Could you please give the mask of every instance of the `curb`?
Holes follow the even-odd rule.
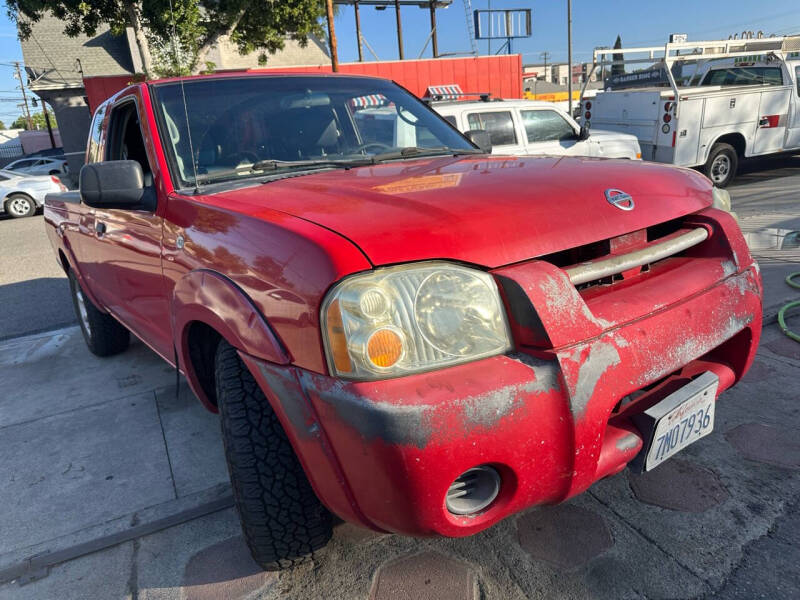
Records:
[[[17,581],[22,585],[47,576],[50,567],[90,554],[232,507],[234,503],[228,483],[204,491],[150,507],[99,525],[92,526],[81,531],[48,541],[26,549],[12,552],[0,557],[0,584]]]

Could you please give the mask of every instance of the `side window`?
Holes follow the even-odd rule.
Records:
[[[703,85],[737,86],[752,85],[783,85],[783,77],[780,67],[734,67],[730,68],[713,70],[706,74],[703,80]]]
[[[457,127],[456,117],[451,115],[447,115],[449,116],[443,116],[444,119],[454,127],[458,128]],[[800,67],[798,67],[798,70],[800,70]]]
[[[136,102],[124,100],[119,104],[113,107],[109,122],[109,130],[107,140],[105,144],[106,160],[135,160],[141,165],[144,176],[145,187],[152,185],[152,173],[147,156],[146,149],[140,126]]]
[[[798,67],[795,67],[795,72],[797,91],[799,97],[800,95],[800,66],[796,66]]]
[[[557,141],[572,139],[575,137],[575,130],[558,112],[551,110],[543,109],[545,110],[527,110],[521,111],[522,119],[525,129],[528,142]]]
[[[103,131],[104,133],[104,119],[106,111],[106,105],[102,105],[96,112],[91,124],[90,133],[88,142],[87,163],[99,162],[101,160],[100,151],[100,147]]]
[[[504,111],[502,112],[494,112],[472,113],[468,114],[468,125],[470,130],[477,129],[486,130],[489,134],[493,146],[511,145],[517,142],[511,111]]]

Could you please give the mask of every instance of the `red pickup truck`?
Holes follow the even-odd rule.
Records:
[[[235,500],[253,557],[266,569],[288,568],[313,556],[331,537],[332,515],[369,528],[415,536],[468,536],[535,504],[561,502],[627,466],[647,471],[713,430],[716,397],[746,374],[756,351],[761,329],[761,279],[725,198],[704,176],[691,170],[618,160],[489,155],[485,131],[462,135],[411,94],[388,80],[349,76],[232,74],[153,81],[130,86],[102,104],[94,115],[79,192],[50,196],[44,209],[49,238],[70,281],[81,328],[90,350],[101,357],[125,351],[132,332],[184,375],[193,392],[210,411],[219,412]]]

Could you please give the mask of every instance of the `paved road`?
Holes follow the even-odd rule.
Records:
[[[24,334],[53,329],[75,322],[67,280],[57,263],[45,232],[43,219],[40,214],[30,218],[16,219],[0,216],[0,340]]]

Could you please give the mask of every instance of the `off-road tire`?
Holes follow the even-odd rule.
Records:
[[[738,169],[739,158],[736,149],[732,146],[726,143],[715,143],[709,154],[708,160],[703,168],[703,172],[710,178],[716,187],[723,188],[729,185],[735,177]],[[720,171],[721,166],[724,166],[725,171],[723,175]]]
[[[110,315],[100,311],[83,291],[73,272],[69,272],[69,280],[74,309],[85,341],[90,351],[97,356],[104,357],[111,356],[122,352],[128,348],[130,341],[130,334],[128,330]]]
[[[4,209],[7,214],[13,218],[21,218],[31,216],[35,214],[37,206],[33,199],[24,194],[12,194],[5,200]],[[23,209],[23,207],[27,207],[27,209]]]
[[[233,494],[246,542],[256,563],[266,570],[273,571],[291,568],[312,559],[329,542],[332,532],[332,516],[317,498],[277,417],[259,386],[232,346],[223,340],[217,348],[215,360],[215,380],[225,454],[233,490]]]

